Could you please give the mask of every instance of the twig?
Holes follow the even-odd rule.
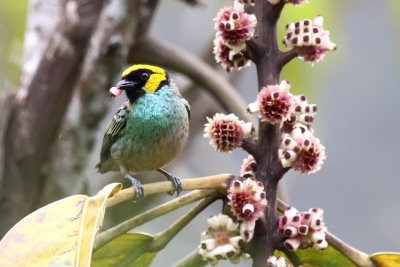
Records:
[[[192,208],[185,214],[169,227],[165,230],[155,235],[152,239],[130,253],[128,257],[121,262],[120,262],[118,266],[132,266],[132,263],[135,261],[145,253],[161,251],[175,236],[177,234],[196,216],[209,205],[216,200],[216,197],[209,197],[201,201]]]
[[[254,156],[258,153],[257,144],[250,140],[246,139],[245,138],[242,142],[241,147],[247,152],[251,155],[256,158],[256,156]]]
[[[235,177],[231,174],[220,174],[211,176],[196,178],[185,179],[181,180],[183,190],[206,189],[214,189],[224,194],[226,191],[231,179]],[[143,185],[145,196],[166,192],[171,192],[174,188],[171,182],[165,181],[167,182],[160,182],[148,184]],[[134,188],[128,188],[119,192],[108,199],[107,204],[107,208],[108,208],[133,198],[135,193]]]
[[[278,63],[279,69],[281,69],[293,59],[298,56],[298,54],[296,50],[294,49],[287,51],[279,54]]]
[[[159,233],[155,236],[151,246],[151,252],[157,252],[161,250],[185,227],[191,220],[212,203],[217,199],[215,196],[204,199],[191,209],[163,232]]]
[[[183,206],[196,201],[200,199],[212,196],[217,196],[219,195],[218,191],[214,190],[196,190],[187,194],[172,200],[159,206],[134,217],[122,223],[99,234],[96,238],[94,244],[94,251],[117,237],[123,234],[131,229],[136,227],[153,219],[177,209]]]

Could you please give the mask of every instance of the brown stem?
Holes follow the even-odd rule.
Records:
[[[283,169],[278,158],[278,150],[280,142],[281,131],[279,125],[273,125],[259,121],[259,127],[257,149],[255,156],[257,164],[257,177],[264,185],[267,194],[268,206],[264,213],[264,218],[260,219],[256,225],[255,234],[250,247],[250,253],[253,259],[253,267],[265,266],[267,258],[273,254],[277,239],[276,223],[277,217],[276,205],[277,197],[277,190],[279,181],[287,170]],[[257,24],[255,36],[250,47],[250,55],[256,55],[253,60],[257,68],[258,82],[259,90],[264,86],[279,83],[281,53],[278,47],[276,28],[276,24],[284,4],[284,0],[276,5],[272,5],[268,2],[264,0],[255,0],[255,12],[257,19]]]
[[[279,69],[282,69],[284,65],[288,64],[291,60],[298,56],[298,54],[296,50],[294,49],[288,51],[280,53],[279,60]]]
[[[245,138],[242,142],[241,146],[243,149],[254,157],[256,157],[257,152],[258,154],[257,144],[250,140],[246,139]]]

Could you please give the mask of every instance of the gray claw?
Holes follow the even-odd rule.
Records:
[[[168,192],[168,194],[172,196],[176,191],[178,197],[183,190],[182,185],[182,184],[180,179],[174,176],[168,172],[162,169],[158,169],[157,171],[164,175],[167,179],[169,181],[172,183],[175,189],[175,190]]]
[[[134,203],[136,203],[140,201],[144,196],[144,191],[143,187],[140,182],[131,175],[129,174],[127,174],[127,178],[131,181],[132,185],[133,188],[135,192]]]

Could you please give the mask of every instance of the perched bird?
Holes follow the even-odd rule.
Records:
[[[119,171],[131,181],[136,194],[136,199],[141,199],[145,193],[140,182],[134,178],[135,174],[145,171],[156,170],[164,175],[168,180],[172,182],[178,195],[183,190],[179,179],[161,168],[176,157],[183,149],[187,142],[189,129],[190,105],[180,94],[174,82],[163,68],[149,65],[138,64],[130,67],[122,73],[122,78],[115,87],[110,88],[111,96],[119,96],[124,90],[128,99],[119,109],[106,128],[100,155],[100,162],[96,166],[101,174],[110,171]]]

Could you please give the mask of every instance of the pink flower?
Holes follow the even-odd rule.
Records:
[[[256,23],[256,16],[245,13],[243,4],[236,2],[234,6],[222,8],[215,19],[215,30],[217,31],[216,38],[222,38],[225,45],[226,45],[236,52],[245,49],[245,42],[251,38],[254,34],[255,27]]]
[[[247,178],[251,178],[255,180],[256,179],[256,175],[257,165],[255,160],[253,156],[251,155],[248,156],[248,157],[244,159],[242,164],[241,167],[240,173],[240,177]]]
[[[307,212],[298,212],[295,208],[291,208],[284,212],[284,215],[279,217],[277,225],[279,233],[283,236],[285,246],[288,250],[293,251],[300,247],[306,247],[313,246],[317,249],[322,249],[326,248],[328,244],[325,238],[326,229],[323,217],[323,210],[319,208],[312,208]]]
[[[205,126],[205,132],[204,137],[210,138],[210,144],[217,150],[223,152],[230,152],[241,145],[243,138],[249,137],[253,131],[253,127],[251,122],[246,123],[233,114],[226,115],[218,113],[211,119],[207,118],[208,122]]]
[[[245,54],[245,49],[239,51],[235,51],[230,48],[230,47],[226,45],[220,37],[217,37],[214,41],[214,45],[213,54],[214,52],[216,62],[221,64],[224,69],[229,72],[233,69],[235,69],[239,70],[250,65],[250,61],[245,57],[244,52]]]
[[[300,95],[298,96],[293,96],[294,102],[294,106],[292,110],[288,120],[285,123],[294,127],[299,123],[306,126],[310,127],[314,121],[314,117],[317,111],[317,105],[313,104],[309,104],[306,97],[304,95]]]
[[[232,69],[236,69],[240,70],[241,68],[249,66],[249,60],[245,57],[246,47],[246,43],[254,34],[256,23],[256,19],[255,15],[245,13],[244,8],[244,3],[251,3],[251,0],[243,0],[239,1],[235,1],[233,6],[222,8],[215,19],[215,24],[216,34],[214,42],[214,48],[213,50],[217,63],[221,63],[224,68],[228,71]]]
[[[266,208],[268,203],[266,197],[263,184],[259,181],[249,178],[248,178],[243,181],[237,180],[232,181],[231,185],[228,191],[228,196],[227,196],[229,200],[228,204],[231,208],[232,213],[234,214],[239,221],[243,222],[242,226],[244,227],[243,233],[245,241],[249,241],[252,237],[252,233],[254,230],[255,223],[259,218],[263,216],[265,208]]]
[[[336,49],[336,45],[330,40],[329,36],[329,32],[323,29],[323,16],[316,16],[313,21],[309,20],[306,20],[288,24],[286,28],[286,35],[284,41],[284,43],[288,49],[296,49],[299,57],[305,61],[313,64],[313,63],[321,61],[324,58],[327,51],[333,51]]]
[[[248,111],[253,113],[258,111],[260,117],[262,121],[267,122],[273,124],[277,124],[281,123],[286,120],[289,119],[294,103],[293,97],[289,91],[290,89],[290,85],[287,81],[283,81],[278,85],[270,85],[262,89],[259,93],[257,97],[257,101],[253,103],[248,106]]]
[[[202,232],[201,237],[201,241],[198,252],[205,261],[215,264],[221,259],[228,259],[233,262],[237,262],[241,258],[248,258],[248,254],[244,253],[241,248],[244,243],[243,238],[239,234],[239,224],[235,222],[228,216],[220,213],[219,215],[213,216],[208,219],[208,229],[206,232]]]
[[[325,148],[320,142],[318,138],[314,137],[313,133],[307,127],[303,126],[296,126],[289,134],[285,132],[282,136],[282,142],[280,147],[278,151],[278,155],[283,167],[292,167],[296,170],[302,173],[310,174],[319,171],[326,157],[325,152]]]

